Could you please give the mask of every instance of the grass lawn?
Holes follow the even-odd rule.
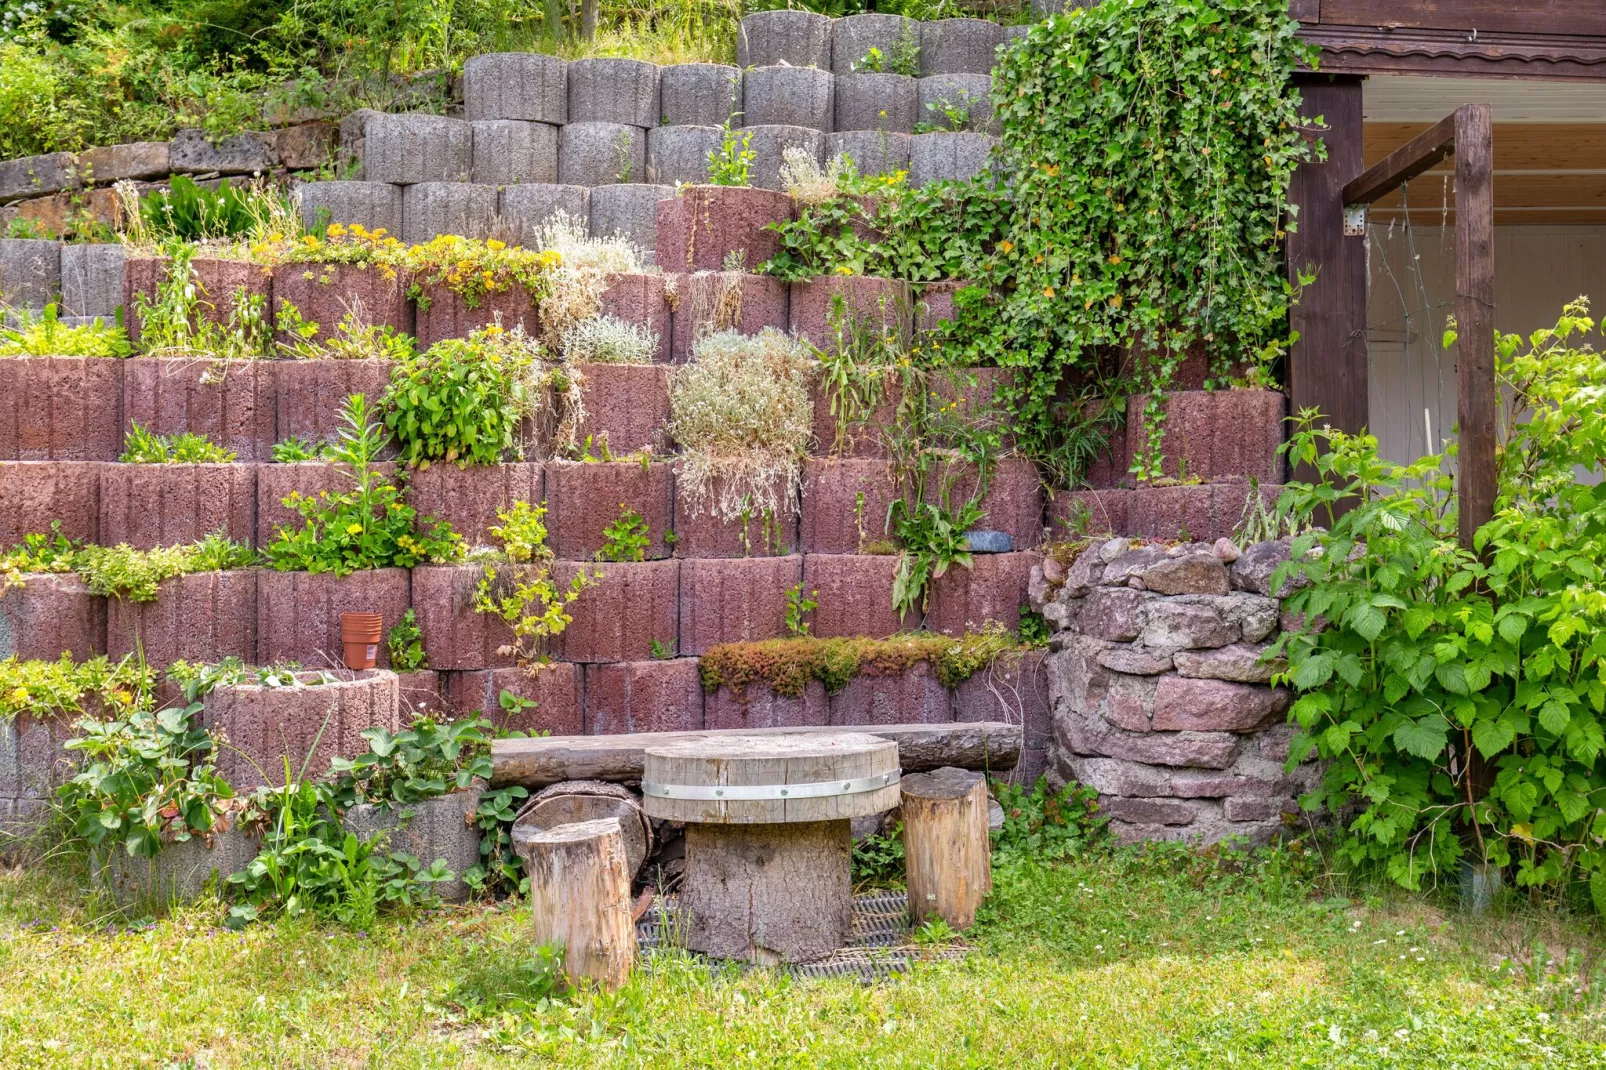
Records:
[[[549,998],[518,906],[466,906],[384,921],[370,933],[284,920],[236,934],[219,928],[217,903],[196,904],[152,924],[96,917],[63,869],[0,870],[0,1066],[591,1066],[1317,1067],[1606,1066],[1600,982],[1590,983],[1605,948],[1597,923],[1508,910],[1483,919],[1458,915],[1418,896],[1334,896],[1282,853],[1249,866],[1162,852],[1117,851],[1062,864],[1002,864],[970,958],[875,985],[711,971],[671,952],[658,955],[618,994]],[[1557,966],[1535,970],[1529,963],[1540,939]]]

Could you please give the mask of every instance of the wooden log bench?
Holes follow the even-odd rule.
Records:
[[[494,740],[491,751],[491,786],[521,785],[532,791],[573,779],[633,783],[642,780],[647,749],[690,740],[835,735],[849,730],[897,743],[898,763],[905,773],[929,771],[947,766],[996,773],[1015,768],[1023,749],[1023,730],[1020,725],[990,722],[715,730],[594,736],[558,736]]]

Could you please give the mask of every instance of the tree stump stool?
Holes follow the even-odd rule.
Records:
[[[955,931],[970,928],[983,897],[991,890],[989,819],[989,797],[983,776],[975,772],[947,767],[902,779],[901,786],[908,902],[913,922],[919,924],[934,916],[943,918]]]
[[[612,817],[619,821],[623,838],[628,875],[632,881],[654,845],[651,823],[643,812],[635,793],[621,785],[597,780],[572,780],[551,785],[533,795],[519,811],[513,824],[514,830],[527,826],[537,829],[550,829],[562,825],[592,821]]]
[[[851,934],[850,819],[891,810],[899,801],[898,746],[867,734],[846,732],[828,735],[701,738],[646,749],[642,801],[649,816],[686,823],[685,878],[680,897],[686,947],[715,957],[741,959],[765,965],[822,959],[844,945]]]
[[[514,830],[513,847],[523,860],[527,874],[535,942],[539,945],[562,945],[565,977],[572,986],[588,978],[612,990],[627,981],[637,949],[624,841],[619,820],[612,817],[543,829],[525,825]]]

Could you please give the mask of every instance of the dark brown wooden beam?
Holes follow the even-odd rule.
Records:
[[[1466,0],[1321,0],[1318,18],[1323,25],[1373,26],[1381,32],[1399,29],[1421,29],[1492,33],[1575,35],[1606,35],[1606,5],[1588,0]]]
[[[1464,105],[1454,112],[1456,156],[1456,290],[1458,405],[1458,534],[1461,545],[1470,549],[1476,530],[1492,517],[1496,488],[1496,390],[1494,360],[1493,163],[1492,106],[1485,104]]]
[[[1390,194],[1412,179],[1428,171],[1454,152],[1457,127],[1456,115],[1452,114],[1416,136],[1344,186],[1343,195],[1344,205],[1366,205]]]
[[[1331,427],[1355,434],[1367,426],[1369,409],[1366,322],[1367,294],[1365,237],[1344,235],[1344,184],[1363,170],[1362,80],[1351,76],[1310,75],[1296,79],[1303,97],[1301,112],[1306,117],[1324,116],[1327,129],[1317,131],[1326,144],[1327,161],[1308,160],[1297,169],[1290,186],[1290,202],[1298,206],[1297,227],[1287,235],[1286,255],[1291,279],[1307,269],[1315,272],[1316,280],[1302,291],[1290,314],[1291,326],[1299,335],[1290,352],[1287,379],[1292,412],[1315,407]],[[1296,470],[1294,478],[1311,479],[1312,473]]]

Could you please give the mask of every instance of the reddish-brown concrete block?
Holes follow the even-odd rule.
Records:
[[[678,365],[690,360],[697,341],[709,334],[731,330],[746,335],[756,335],[767,326],[784,332],[789,329],[789,288],[785,282],[772,276],[735,272],[703,271],[675,276],[671,323],[671,359]]]
[[[928,376],[925,403],[928,421],[936,436],[945,437],[962,428],[997,431],[1002,449],[1013,450],[1016,440],[1010,429],[1015,419],[1010,415],[1006,393],[1016,377],[1012,369],[984,367],[938,369]]]
[[[627,563],[585,564],[559,561],[553,572],[560,587],[566,589],[577,568],[603,575],[600,581],[585,590],[569,608],[573,620],[554,644],[564,660],[574,662],[606,662],[648,660],[656,653],[673,655],[678,652],[679,560]]]
[[[512,631],[498,618],[474,611],[474,593],[484,571],[480,565],[422,566],[412,570],[412,603],[430,666],[438,670],[470,670],[509,666],[514,664],[511,654],[498,654],[499,649],[514,642]],[[498,569],[498,582],[512,581],[514,571],[504,566]]]
[[[829,701],[823,684],[815,679],[806,684],[802,695],[795,697],[779,695],[762,685],[750,685],[737,694],[725,686],[705,696],[705,727],[709,729],[743,729],[821,726],[831,724]]]
[[[953,694],[954,720],[963,722],[1000,721],[1023,726],[1026,751],[1048,749],[1051,734],[1049,685],[1045,659],[1046,651],[1038,649],[1004,655],[980,669],[956,688]]]
[[[142,357],[125,362],[123,418],[157,434],[170,435],[188,431],[201,435],[236,454],[239,461],[269,460],[277,431],[274,392],[276,362],[243,361]]]
[[[824,637],[849,636],[883,637],[919,627],[919,614],[900,618],[893,608],[892,591],[899,560],[898,555],[845,555],[805,554],[803,582],[808,591],[817,591],[813,634]]]
[[[122,439],[123,360],[87,357],[13,357],[0,359],[0,460],[60,460],[113,461],[120,455]]]
[[[360,571],[338,578],[329,573],[281,572],[263,569],[258,578],[257,658],[263,665],[293,660],[308,668],[334,668],[343,664],[340,618],[342,612],[376,612],[381,615],[382,633],[387,634],[410,605],[410,586],[408,569],[392,568]],[[377,661],[381,668],[388,665],[388,652],[382,636]]]
[[[62,534],[69,538],[93,542],[99,540],[99,513],[101,462],[41,461],[0,462],[0,547],[8,548],[30,533],[50,533],[52,521],[61,521]]]
[[[579,666],[565,662],[554,662],[533,672],[523,667],[448,673],[446,703],[454,718],[484,713],[502,730],[531,734],[545,731],[555,735],[579,735],[583,729],[582,672]],[[505,709],[500,702],[503,690],[509,692],[511,698],[534,703],[529,707]]]
[[[353,489],[354,483],[349,471],[339,465],[323,462],[302,462],[291,464],[264,464],[257,466],[256,546],[263,548],[272,543],[281,527],[299,528],[303,522],[296,511],[283,502],[293,492],[313,498],[321,492],[337,493]],[[384,462],[374,467],[388,476],[394,473],[394,463]]]
[[[655,453],[663,453],[668,445],[667,425],[669,418],[668,369],[666,365],[580,364],[578,368],[581,378],[582,403],[585,415],[578,432],[579,441],[592,440],[592,453],[600,455],[603,440],[613,455],[622,456],[646,447]]]
[[[925,628],[955,637],[969,631],[979,631],[987,621],[998,621],[1011,631],[1019,627],[1021,609],[1028,604],[1027,587],[1031,567],[1041,562],[1040,555],[1028,551],[1004,554],[974,555],[972,568],[956,567],[932,582],[931,598],[925,617]]]
[[[645,328],[656,336],[658,343],[653,359],[661,363],[670,360],[671,344],[671,322],[670,307],[666,294],[666,276],[662,274],[622,273],[609,276],[607,289],[603,293],[600,310],[602,314]]]
[[[428,716],[438,721],[452,719],[445,703],[442,674],[432,669],[398,672],[398,699],[404,727],[413,717]]]
[[[644,519],[652,540],[645,556],[656,559],[669,556],[669,544],[664,540],[673,523],[673,473],[669,463],[613,462],[590,463],[554,462],[546,466],[550,537],[549,544],[560,558],[589,559],[604,547],[604,530],[620,517],[622,506],[633,510]]]
[[[162,581],[154,602],[135,603],[109,598],[107,608],[107,650],[114,659],[143,650],[145,661],[159,669],[181,659],[192,662],[215,662],[231,655],[249,664],[256,662],[257,594],[257,572],[251,568],[231,571],[192,573]]]
[[[398,680],[392,672],[373,670],[357,673],[334,669],[332,682],[322,682],[315,671],[299,674],[300,686],[274,687],[246,684],[216,688],[206,699],[201,721],[224,745],[219,748],[217,765],[220,773],[236,788],[283,784],[287,760],[291,776],[321,779],[328,774],[332,758],[355,758],[370,749],[361,731],[376,726],[396,733],[402,726],[398,700]]]
[[[829,697],[830,724],[838,726],[877,725],[908,723],[934,724],[951,722],[953,718],[952,696],[940,683],[929,662],[918,662],[899,673],[886,674],[862,673],[856,676],[838,693]]]
[[[544,468],[539,463],[520,462],[461,468],[448,464],[436,464],[425,470],[412,472],[408,484],[407,498],[418,512],[421,523],[427,517],[448,522],[471,545],[490,545],[495,542],[490,529],[501,524],[498,514],[509,511],[517,500],[537,506],[545,499]]]
[[[1129,469],[1128,428],[1124,425],[1106,429],[1107,444],[1082,474],[1082,482],[1088,487],[1100,489],[1128,487],[1134,481]]]
[[[197,257],[190,262],[191,276],[196,288],[198,318],[225,327],[240,300],[259,296],[263,302],[263,313],[267,314],[271,305],[272,278],[270,269],[248,261]],[[123,292],[124,323],[130,337],[137,345],[141,340],[141,303],[154,301],[160,284],[167,277],[171,263],[167,257],[130,257],[124,261]]]
[[[915,286],[913,298],[913,326],[918,344],[925,345],[931,344],[924,336],[939,329],[941,325],[954,319],[954,294],[959,290],[973,284],[968,280],[943,280]]]
[[[101,481],[100,541],[107,545],[126,543],[138,549],[191,543],[217,531],[236,541],[251,544],[256,530],[257,464],[105,464]]]
[[[1170,478],[1198,478],[1208,482],[1256,480],[1263,483],[1281,483],[1283,466],[1278,450],[1283,440],[1287,398],[1279,391],[1252,389],[1235,389],[1214,391],[1178,390],[1165,396],[1165,418],[1160,446],[1163,474]],[[1134,395],[1127,400],[1127,427],[1133,430],[1127,441],[1127,462],[1129,467],[1138,452],[1147,448],[1148,436],[1144,430],[1143,413],[1149,395]]]
[[[1242,484],[1191,484],[1163,487],[1141,485],[1130,492],[1128,530],[1122,534],[1163,541],[1209,541],[1228,535],[1241,515],[1248,491]],[[1273,488],[1262,488],[1263,493]]]
[[[406,296],[407,281],[392,269],[385,269],[366,263],[338,264],[282,263],[273,268],[272,294],[273,322],[277,327],[285,304],[293,304],[302,320],[318,326],[319,330],[311,341],[315,344],[324,344],[338,335],[338,326],[349,316],[358,324],[392,328],[400,333],[413,334],[413,309]],[[293,340],[282,331],[275,338],[282,344]]]
[[[717,644],[777,638],[786,634],[786,614],[789,591],[802,580],[802,556],[735,560],[703,559],[682,560],[680,571],[679,630],[681,653],[700,656]]]
[[[1016,550],[1035,548],[1041,541],[1043,529],[1043,489],[1035,465],[1026,458],[1001,458],[994,465],[980,503],[984,515],[976,527],[980,529],[1001,531],[1010,535]],[[980,473],[978,467],[967,462],[939,466],[926,483],[926,501],[956,509],[975,495],[979,485]]]
[[[805,553],[853,554],[865,552],[872,543],[887,541],[888,508],[896,495],[893,471],[889,462],[882,460],[815,459],[804,462],[800,546]]]
[[[806,282],[796,282],[791,285],[789,303],[790,332],[819,348],[834,352],[843,345],[842,332],[853,330],[852,323],[857,321],[858,329],[874,335],[885,332],[900,340],[908,339],[911,331],[913,308],[908,282],[867,276],[823,276]],[[840,322],[833,312],[837,297],[841,299],[843,315],[848,322]]]
[[[818,381],[812,384],[814,453],[823,456],[849,456],[861,458],[884,458],[889,456],[889,442],[899,438],[899,411],[904,393],[892,368],[882,371],[884,381],[879,400],[866,412],[853,412],[845,418],[842,413],[843,403]]]
[[[531,336],[538,333],[539,325],[535,301],[529,291],[516,283],[506,290],[481,294],[472,309],[464,297],[452,291],[444,284],[424,284],[416,306],[415,331],[420,352],[442,339],[466,338],[474,331],[497,322],[506,330],[521,325]]]
[[[729,256],[737,256],[744,268],[750,271],[779,252],[779,235],[768,227],[773,223],[788,221],[796,216],[791,197],[783,192],[747,187],[701,186],[683,187],[675,198],[658,201],[655,264],[665,272],[721,271]]]
[[[342,413],[350,394],[364,394],[369,404],[369,411],[377,414],[380,401],[387,390],[395,363],[390,361],[317,359],[276,362],[273,366],[275,383],[276,439],[298,438],[311,442],[333,441],[346,428]],[[395,447],[387,447],[387,456],[394,456]]]
[[[725,521],[711,510],[719,492],[717,479],[709,496],[694,504],[682,484],[677,481],[674,521],[676,555],[683,558],[721,558],[786,556],[798,548],[799,512],[795,495],[785,494],[779,514],[758,513]]]
[[[1123,489],[1058,491],[1047,505],[1047,539],[1051,542],[1078,538],[1086,535],[1129,534],[1129,507],[1134,491]]]
[[[585,666],[585,731],[589,734],[620,734],[642,732],[701,730],[704,726],[704,700],[695,657],[591,665]]]
[[[24,577],[22,586],[13,586],[0,595],[0,658],[55,660],[68,651],[79,661],[106,652],[106,600],[91,593],[77,575],[31,574]]]

